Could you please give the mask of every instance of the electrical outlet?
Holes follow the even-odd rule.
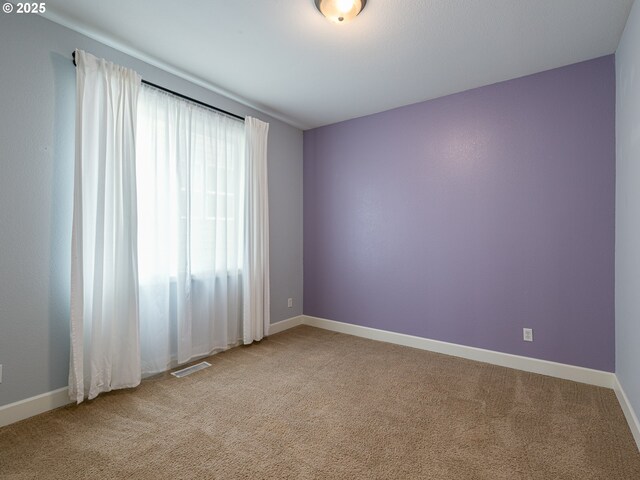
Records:
[[[288,300],[288,308],[292,308],[293,306],[293,300],[294,299],[290,298]]]
[[[523,340],[529,342],[533,342],[533,329],[529,328],[523,328]]]
[[[0,364],[0,383],[2,383],[2,364]]]

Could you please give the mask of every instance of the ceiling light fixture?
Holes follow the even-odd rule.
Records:
[[[319,11],[328,19],[335,23],[344,23],[355,18],[364,8],[367,0],[315,0],[315,4]]]

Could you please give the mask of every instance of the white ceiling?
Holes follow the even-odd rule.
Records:
[[[616,49],[633,0],[368,0],[365,10],[352,23],[334,25],[319,14],[311,0],[48,0],[45,16],[120,49],[233,97],[304,129],[365,115],[613,53]]]

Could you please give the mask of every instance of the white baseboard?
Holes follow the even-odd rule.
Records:
[[[36,415],[71,403],[68,391],[68,387],[65,387],[6,405],[0,407],[0,427],[5,426]]]
[[[374,340],[387,342],[492,364],[608,388],[613,388],[635,439],[640,450],[640,423],[617,378],[613,373],[488,350],[371,328],[303,315],[301,315],[270,324],[269,334],[275,334],[300,325],[306,325]],[[4,426],[71,403],[68,394],[68,387],[56,390],[0,407],[0,427]]]
[[[640,423],[617,377],[614,373],[510,354],[472,347],[387,331],[329,320],[310,316],[304,316],[302,324],[333,331],[371,339],[469,359],[529,372],[536,373],[606,388],[613,389],[618,400],[639,450],[640,450]]]
[[[629,401],[617,376],[614,381],[613,389],[620,404],[626,419],[639,450],[640,450],[640,422]]]
[[[271,324],[269,328],[269,335],[275,334],[294,327],[302,324],[304,319],[304,315],[298,315],[300,316],[293,317]]]
[[[68,386],[57,390],[32,397],[0,407],[0,427],[8,425],[19,421],[71,403],[68,392]],[[302,324],[303,320],[303,316],[301,315],[271,324],[269,330],[269,334],[274,334]]]
[[[309,316],[304,316],[303,324],[324,329],[385,342],[392,343],[473,360],[525,371],[593,385],[608,388],[613,388],[615,377],[613,373],[543,360],[504,353],[440,341],[345,323]]]

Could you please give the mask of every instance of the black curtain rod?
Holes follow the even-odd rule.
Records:
[[[146,81],[142,78],[142,83],[152,87],[166,92],[173,95],[184,99],[202,106],[213,110],[226,115],[240,120],[244,122],[244,117],[235,114],[217,107],[208,104],[193,98],[174,91],[169,89],[150,82]],[[75,54],[75,50],[72,54],[72,60],[74,65],[76,65]]]

